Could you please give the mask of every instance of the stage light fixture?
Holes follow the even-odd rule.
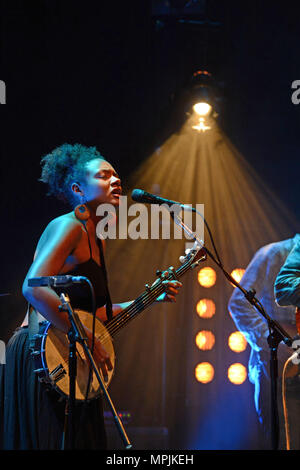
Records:
[[[200,70],[193,73],[190,83],[189,90],[189,96],[190,94],[188,105],[195,112],[197,116],[204,118],[208,118],[213,115],[213,117],[217,117],[217,101],[216,88],[214,80],[211,73],[205,70]]]
[[[243,334],[239,331],[234,331],[236,332],[231,333],[228,339],[228,342],[229,348],[235,352],[242,352],[245,350],[247,346],[247,342]]]
[[[197,365],[195,369],[195,377],[197,381],[205,384],[210,382],[213,380],[214,376],[214,367],[208,362],[202,362]]]
[[[216,280],[216,273],[214,269],[210,267],[204,267],[206,268],[202,268],[198,273],[198,281],[201,286],[206,288],[210,288],[211,287],[215,284]]]
[[[212,318],[215,313],[216,309],[215,302],[210,299],[201,299],[197,304],[196,309],[199,316],[199,317],[204,318]]]
[[[231,273],[231,276],[239,283],[241,280],[244,274],[245,270],[246,269],[236,268],[238,269],[234,269]],[[235,287],[237,287],[233,285],[235,284],[231,284]]]
[[[215,338],[214,334],[210,331],[208,331],[202,330],[201,332],[200,330],[196,336],[195,340],[197,347],[201,350],[211,350],[214,346],[215,342]]]
[[[237,363],[231,365],[228,369],[228,378],[232,383],[236,385],[240,385],[245,382],[245,381],[247,377],[247,371],[246,367],[243,364]]]
[[[193,105],[193,109],[197,115],[201,116],[202,117],[206,116],[210,113],[212,109],[211,105],[205,102],[198,102]]]

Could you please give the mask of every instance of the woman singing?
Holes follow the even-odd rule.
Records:
[[[67,203],[72,207],[71,211],[52,220],[44,230],[37,245],[33,262],[29,269],[23,285],[23,294],[30,307],[21,327],[17,329],[7,345],[5,364],[0,385],[2,414],[3,442],[3,449],[61,449],[63,443],[66,404],[57,391],[51,390],[43,383],[39,381],[35,373],[30,347],[32,314],[38,331],[46,320],[66,334],[70,329],[68,314],[60,310],[61,301],[59,296],[60,290],[55,287],[28,287],[28,279],[43,276],[67,275],[84,276],[90,280],[94,288],[96,304],[96,315],[102,322],[117,314],[131,302],[111,305],[104,261],[104,242],[96,236],[96,227],[100,219],[96,214],[97,207],[103,203],[110,204],[117,208],[122,189],[120,178],[110,163],[103,158],[96,148],[79,145],[64,144],[41,159],[42,169],[41,181],[47,184],[49,189],[48,194],[53,195]],[[106,440],[101,397],[85,403],[77,402],[75,414],[76,430],[75,447],[79,449],[106,449]],[[73,308],[92,311],[92,306],[90,290],[88,284],[76,284],[64,289],[68,294]],[[105,377],[112,368],[110,357],[100,341],[95,339],[93,357]],[[177,281],[169,281],[164,284],[167,291],[157,300],[174,301],[181,283]],[[92,343],[92,331],[85,326],[85,331],[90,347]]]

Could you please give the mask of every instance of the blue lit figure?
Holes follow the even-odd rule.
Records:
[[[262,434],[258,440],[261,449],[271,449],[271,410],[270,387],[270,375],[269,370],[270,352],[267,340],[269,333],[267,322],[263,317],[246,299],[239,289],[235,288],[228,305],[232,317],[237,327],[244,335],[251,348],[248,367],[249,379],[254,385],[254,397],[255,407],[260,425],[259,428]],[[245,290],[255,289],[257,298],[262,304],[267,314],[281,325],[293,338],[296,334],[295,307],[288,306],[284,307],[278,305],[275,300],[274,293],[274,283],[278,273],[289,253],[300,238],[299,233],[292,238],[264,246],[258,250],[249,264],[240,283]],[[285,432],[285,424],[282,407],[281,386],[281,375],[284,364],[293,351],[281,342],[278,347],[278,402],[280,437],[279,448],[286,449]],[[293,435],[293,448],[300,449],[300,433],[293,422],[300,410],[300,401],[294,398],[294,388],[300,389],[297,383],[298,377],[289,379],[287,391],[289,395],[291,426],[295,431]],[[296,407],[298,413],[294,412]]]

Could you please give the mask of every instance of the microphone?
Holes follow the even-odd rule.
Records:
[[[131,194],[131,196],[134,201],[149,204],[166,204],[170,206],[175,205],[179,205],[182,209],[191,211],[195,211],[196,210],[192,207],[181,203],[180,202],[167,199],[152,194],[140,189],[134,189]]]
[[[86,277],[80,276],[63,275],[60,275],[56,276],[45,276],[33,278],[28,279],[28,286],[33,287],[45,286],[49,287],[54,286],[66,286],[71,285],[75,283],[81,283],[86,281],[87,279]]]

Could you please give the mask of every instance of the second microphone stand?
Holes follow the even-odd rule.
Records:
[[[269,331],[268,342],[270,352],[271,404],[271,430],[272,449],[277,451],[279,442],[279,422],[277,400],[278,359],[277,354],[278,346],[281,341],[289,347],[292,347],[293,338],[282,328],[280,324],[271,318],[265,311],[261,303],[255,296],[256,293],[254,289],[247,291],[226,271],[220,261],[215,258],[209,250],[205,247],[203,243],[182,220],[177,213],[170,212],[171,216],[176,224],[180,226],[189,236],[192,239],[196,242],[219,267],[227,279],[239,289],[243,293],[245,297],[258,311],[267,321]],[[197,212],[202,218],[203,216],[199,212],[192,208],[192,212]]]

